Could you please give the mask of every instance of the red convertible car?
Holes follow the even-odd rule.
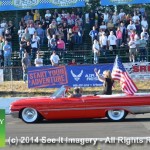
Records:
[[[65,86],[63,86],[57,90],[54,94],[49,97],[27,98],[21,99],[16,101],[12,103],[10,107],[11,114],[14,118],[15,117],[21,118],[24,122],[29,123],[40,121],[44,119],[49,120],[65,119],[90,118],[102,118],[106,117],[113,121],[119,121],[124,120],[128,113],[135,114],[139,114],[150,113],[150,94],[144,93],[137,93],[134,95],[117,94],[113,95],[100,95],[94,96],[92,95],[84,96],[77,98],[70,98],[65,96],[67,90]]]

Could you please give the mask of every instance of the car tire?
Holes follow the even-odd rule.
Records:
[[[39,113],[38,113],[36,109],[32,108],[24,108],[21,112],[21,118],[24,122],[29,123],[33,123],[38,122],[41,117]]]
[[[108,110],[107,114],[107,118],[112,121],[120,121],[124,120],[127,114],[128,113],[124,110]]]

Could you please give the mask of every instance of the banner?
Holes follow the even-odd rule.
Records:
[[[150,3],[150,0],[101,0],[101,3],[100,1],[101,5],[116,5],[129,4],[137,4]]]
[[[56,8],[60,8],[77,7],[84,7],[85,5],[85,1],[83,0],[0,0],[0,11],[20,10],[31,9],[45,9]]]
[[[4,80],[3,75],[3,69],[0,69],[0,82],[1,84]]]
[[[62,85],[67,85],[71,87],[78,87],[76,86],[85,87],[93,87],[102,86],[103,83],[99,81],[96,75],[95,74],[94,69],[97,68],[99,73],[103,75],[103,71],[108,70],[112,70],[112,64],[104,64],[102,65],[97,65],[79,66],[66,66],[54,67],[50,66],[38,67],[30,67],[28,70],[28,87],[31,88],[41,88],[39,87],[46,88],[52,88],[59,87]]]
[[[125,68],[128,72],[131,78],[135,80],[150,80],[150,62],[138,62],[136,63],[124,63],[124,66]]]
[[[0,148],[3,147],[5,147],[5,140],[6,136],[5,127],[6,123],[5,125],[5,110],[4,109],[0,109]]]

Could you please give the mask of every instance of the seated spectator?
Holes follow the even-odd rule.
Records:
[[[38,67],[43,66],[43,59],[41,58],[39,53],[37,53],[37,56],[35,60],[34,61],[35,66]]]
[[[70,61],[68,65],[77,65],[76,60],[74,59],[72,59],[71,63]]]
[[[59,63],[60,59],[58,55],[57,55],[55,51],[53,51],[52,55],[50,57],[50,61],[53,67],[54,66],[59,66]]]

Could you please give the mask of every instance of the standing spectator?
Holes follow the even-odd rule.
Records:
[[[148,23],[145,17],[143,17],[141,22],[142,30],[145,28],[147,31],[148,27]]]
[[[24,30],[27,26],[27,24],[24,20],[24,18],[21,18],[20,23],[19,21],[19,26],[22,26]]]
[[[52,51],[55,51],[57,47],[56,35],[54,34],[50,40],[50,47]]]
[[[24,50],[28,55],[28,56],[31,61],[31,51],[32,49],[30,41],[27,41],[27,43],[25,47],[25,50]]]
[[[107,28],[107,25],[106,27],[105,22],[102,22],[101,26],[100,24],[100,28],[104,33]]]
[[[33,26],[33,24],[30,24],[29,28],[28,29],[29,33],[31,36],[32,37],[36,30],[35,29]]]
[[[5,66],[10,66],[11,64],[11,58],[12,48],[10,44],[9,44],[7,40],[5,40],[5,43],[3,47],[4,55],[4,66],[7,67]]]
[[[147,60],[146,53],[146,49],[147,43],[145,39],[144,40],[144,36],[142,36],[139,42],[140,42],[139,45],[140,61],[146,61]]]
[[[72,29],[72,30],[74,34],[74,40],[75,44],[79,44],[79,37],[78,33],[79,31],[79,27],[77,23],[75,23],[75,24]],[[81,34],[81,33],[80,32],[80,34]]]
[[[145,28],[143,28],[143,32],[141,32],[141,39],[143,35],[144,37],[144,38],[148,43],[149,37],[149,35]]]
[[[69,28],[67,36],[68,42],[68,49],[70,50],[74,50],[74,35],[71,28]]]
[[[33,38],[31,40],[32,54],[32,59],[34,60],[39,47],[39,43],[40,39],[36,34],[36,32],[33,36]]]
[[[40,14],[38,10],[34,10],[36,11],[34,13],[32,9],[31,12],[33,15],[34,22],[36,23],[40,21]]]
[[[55,51],[53,51],[52,56],[51,54],[50,59],[52,66],[59,66],[59,63],[60,59],[58,55],[57,55]]]
[[[120,29],[122,33],[122,46],[124,46],[126,44],[127,40],[127,29],[124,24],[125,23],[121,23],[120,25]]]
[[[92,49],[94,54],[94,64],[98,64],[98,57],[100,54],[100,49],[99,42],[95,39],[93,43]]]
[[[121,9],[119,15],[119,17],[120,21],[124,21],[126,15],[123,9]]]
[[[48,18],[46,19],[50,20],[52,15],[51,14],[49,10],[46,10],[45,19]]]
[[[132,20],[135,24],[137,21],[140,21],[140,19],[136,12],[134,12],[134,17],[133,15]]]
[[[38,67],[43,66],[43,59],[41,58],[39,53],[37,53],[37,56],[35,60],[34,61],[35,66]]]
[[[61,38],[60,36],[59,39],[57,41],[57,49],[61,57],[64,57],[65,49],[65,43]]]
[[[122,44],[122,33],[120,29],[120,27],[118,27],[116,32],[117,42],[117,47],[120,47]]]
[[[7,28],[10,32],[11,35],[15,34],[14,33],[15,27],[13,23],[11,22],[13,21],[9,21],[8,24]]]
[[[63,25],[62,29],[63,27],[64,38],[64,42],[67,43],[67,36],[68,26],[66,22],[64,22]]]
[[[93,28],[90,32],[89,34],[91,38],[92,42],[96,39],[98,38],[98,32],[95,27],[94,25]]]
[[[21,25],[19,31],[18,29],[19,42],[20,42],[23,35],[25,31]]]
[[[20,43],[19,42],[20,46],[20,51],[19,58],[21,58],[22,59],[24,55],[25,48],[27,43],[24,36],[23,38],[22,36]]]
[[[92,28],[95,24],[95,13],[91,8],[89,15],[90,28],[91,26]]]
[[[116,54],[116,50],[117,40],[116,36],[115,36],[113,31],[110,31],[110,35],[108,37],[108,42],[109,50],[114,52],[112,53],[115,54]]]
[[[104,21],[106,25],[107,24],[109,19],[109,15],[107,11],[106,10],[103,14],[104,18],[103,19],[103,23]]]
[[[4,36],[4,28],[1,27],[1,23],[0,25],[0,36]]]
[[[26,41],[30,41],[31,39],[31,35],[29,33],[27,27],[25,30],[25,34],[24,32],[22,36],[23,38],[24,36]]]
[[[135,24],[133,24],[133,21],[130,21],[130,23],[127,27],[128,35],[130,37],[132,31],[135,30],[136,30]]]
[[[103,51],[103,55],[105,55],[107,50],[107,43],[108,45],[107,41],[107,37],[105,33],[106,32],[102,32],[102,36],[100,37],[99,41],[101,48],[102,53]]]
[[[9,43],[12,47],[12,36],[9,30],[7,28],[4,34],[4,37],[7,42],[8,40],[8,45]]]
[[[133,37],[132,36],[128,44],[129,46],[129,58],[130,62],[135,62],[136,48],[136,43]]]
[[[39,25],[36,31],[38,36],[39,36],[40,40],[40,45],[43,46],[44,42],[44,30],[42,29],[42,25]]]
[[[23,80],[25,84],[27,80],[27,70],[30,65],[31,67],[31,62],[28,56],[28,53],[24,53],[24,56],[22,60],[22,64],[23,74]]]
[[[26,12],[26,15],[24,16],[24,20],[26,24],[31,20],[32,20],[32,16],[28,13],[30,12]]]
[[[0,67],[3,66],[4,58],[4,54],[3,49],[4,43],[5,45],[4,39],[1,35],[0,37]]]
[[[119,15],[118,16],[117,12],[114,12],[113,16],[112,17],[112,21],[115,27],[117,25],[117,21],[120,20]]]

